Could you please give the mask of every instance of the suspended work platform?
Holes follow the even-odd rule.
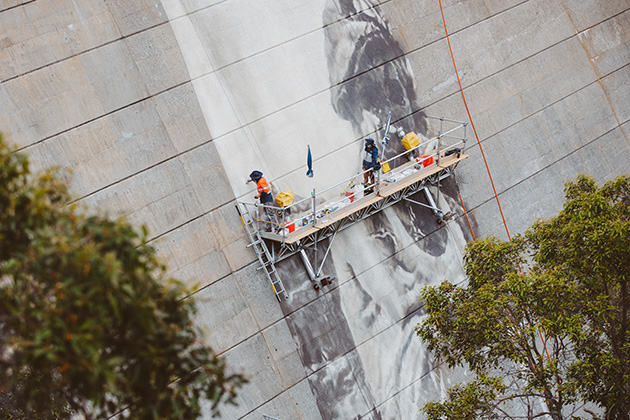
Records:
[[[374,184],[364,186],[356,180],[363,180],[364,171],[349,179],[344,180],[318,193],[313,188],[311,196],[285,207],[272,207],[276,215],[276,220],[269,220],[263,216],[266,205],[237,201],[237,208],[254,249],[278,299],[288,296],[275,268],[274,264],[299,252],[315,290],[334,281],[329,277],[322,276],[321,271],[336,234],[340,231],[398,202],[405,200],[427,207],[432,211],[439,225],[453,216],[440,210],[428,188],[430,185],[437,186],[439,191],[440,181],[452,175],[455,168],[460,162],[468,157],[465,153],[467,123],[437,117],[440,121],[440,130],[437,136],[413,148],[382,162],[381,167],[376,173]],[[322,260],[318,261],[318,242],[329,239]],[[424,192],[428,205],[408,198],[420,191]],[[394,163],[406,157],[409,161],[394,168]],[[445,123],[456,124],[447,131],[443,131]],[[386,147],[389,121],[382,144]],[[306,255],[308,249],[314,257],[314,261]],[[420,150],[425,150],[419,158]]]
[[[453,167],[469,156],[465,154],[454,155],[444,156],[440,159],[440,163],[436,163],[420,170],[416,170],[400,180],[395,182],[381,181],[380,192],[374,192],[357,200],[338,210],[322,215],[313,223],[309,223],[307,226],[289,233],[285,229],[282,233],[260,232],[263,238],[289,246],[319,232],[324,232],[331,227],[340,227],[348,224],[341,223],[345,218],[350,218],[354,215],[373,207],[377,212],[416,193],[428,183],[433,185],[437,183],[438,178],[443,179],[449,176]],[[415,165],[411,162],[401,168],[400,173]],[[376,213],[370,212],[369,215]]]

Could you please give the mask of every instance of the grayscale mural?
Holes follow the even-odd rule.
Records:
[[[420,404],[429,396],[440,396],[445,388],[442,368],[437,368],[412,330],[423,314],[418,297],[421,286],[443,280],[460,281],[464,278],[461,265],[462,249],[466,239],[464,231],[456,221],[439,229],[430,209],[404,201],[338,234],[323,268],[325,274],[336,278],[334,286],[315,292],[298,254],[276,265],[291,298],[281,303],[322,419],[360,419],[368,413],[372,419],[418,418]],[[329,81],[322,93],[328,103],[318,100],[318,113],[329,115],[325,107],[330,107],[339,120],[351,124],[328,157],[337,167],[350,166],[355,174],[361,166],[344,164],[344,155],[355,154],[358,163],[365,136],[382,139],[385,121],[391,112],[393,127],[384,157],[389,158],[405,151],[395,130],[414,131],[424,139],[430,136],[425,115],[417,101],[416,89],[420,89],[400,46],[373,0],[327,0],[321,9],[323,36],[316,49],[298,52],[305,56],[294,61],[325,62]],[[269,150],[292,149],[300,139],[291,138],[281,145],[283,126],[266,126],[266,132],[254,131],[243,121],[240,142],[249,142],[261,160],[257,167],[272,174],[271,181],[277,185],[287,181],[272,177],[286,161],[270,154]],[[235,150],[220,139],[215,141],[223,161],[243,177],[249,172],[247,150]],[[256,96],[256,91],[244,92],[229,83],[227,75],[221,89],[235,101],[248,101],[262,107],[269,98]],[[446,211],[456,208],[454,183],[449,181],[442,185],[439,205]],[[349,172],[317,170],[324,164],[315,160],[316,179],[332,185]],[[197,17],[191,21],[201,39],[212,39],[210,22]],[[243,185],[238,179],[231,184],[237,197],[243,193]],[[326,146],[316,140],[310,144],[313,150],[322,150]],[[205,113],[225,113],[226,109],[204,108]],[[260,78],[262,74],[248,68],[247,77]],[[292,177],[306,183],[302,174],[292,173]],[[209,57],[218,53],[211,48],[203,53]],[[205,85],[199,84],[196,88],[202,97]],[[422,192],[413,199],[426,202]],[[318,246],[325,250],[329,241],[325,241]],[[300,168],[302,160],[289,163]],[[394,166],[407,160],[400,157]]]
[[[378,127],[382,127],[390,111],[393,115],[394,125],[400,126],[405,132],[415,131],[426,136],[427,132],[426,116],[416,102],[415,82],[410,66],[399,44],[394,38],[384,18],[377,9],[378,2],[367,0],[329,0],[324,10],[323,21],[326,42],[325,47],[327,62],[331,85],[332,103],[337,115],[350,122],[358,135],[374,132]],[[399,142],[393,142],[394,150],[388,149],[388,158],[403,151]]]
[[[463,231],[456,224],[439,230],[429,209],[406,202],[377,214],[337,236],[327,274],[336,276],[342,284],[339,289],[311,304],[309,310],[321,315],[304,318],[301,314],[290,318],[292,330],[300,342],[309,343],[300,347],[305,365],[315,373],[309,380],[324,419],[359,418],[368,410],[372,419],[405,418],[420,418],[417,409],[427,394],[439,395],[442,370],[436,370],[430,357],[413,334],[413,328],[422,314],[417,298],[421,286],[447,278],[457,281],[463,279],[460,250],[464,243]],[[323,14],[326,33],[326,53],[331,83],[332,105],[339,116],[350,121],[357,138],[376,132],[391,111],[396,125],[427,135],[426,119],[416,102],[413,75],[399,45],[393,37],[384,18],[375,8],[377,2],[341,0],[328,2]],[[404,150],[394,134],[388,150],[390,158]],[[319,329],[335,324],[334,336],[318,341]],[[403,394],[408,407],[402,408],[394,403],[398,394]],[[298,264],[282,271],[284,276],[301,269]],[[443,204],[452,205],[449,194]],[[446,190],[453,194],[453,185],[448,184]],[[422,193],[413,198],[423,202]],[[322,320],[322,327],[310,326]]]

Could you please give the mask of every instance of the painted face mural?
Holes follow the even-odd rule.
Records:
[[[412,71],[400,45],[394,38],[386,22],[376,8],[378,2],[365,0],[329,0],[324,11],[323,17],[326,34],[326,55],[332,89],[332,104],[338,115],[350,122],[358,134],[367,134],[382,126],[390,111],[396,124],[406,132],[413,130],[426,136],[427,124],[425,113],[418,109]],[[402,151],[400,144],[392,144],[388,157]]]
[[[308,378],[324,419],[357,418],[367,412],[374,419],[415,419],[420,417],[419,409],[428,399],[439,398],[444,389],[443,371],[436,366],[412,330],[422,316],[418,294],[422,286],[446,279],[457,281],[464,279],[461,264],[464,233],[456,222],[439,230],[429,209],[407,202],[402,202],[351,227],[336,237],[325,271],[339,279],[339,288],[323,296],[290,318],[290,324],[302,351],[303,363],[313,374]],[[426,117],[417,104],[412,72],[400,46],[391,34],[387,23],[377,10],[377,1],[357,0],[329,0],[323,14],[326,39],[325,47],[332,90],[332,106],[340,117],[350,122],[357,138],[381,128],[389,111],[402,130],[427,135]],[[439,205],[445,210],[455,205],[453,184],[443,185]],[[399,142],[393,142],[386,156],[400,153],[403,149]],[[287,276],[300,270],[299,263],[283,267]],[[413,199],[425,201],[420,192]]]

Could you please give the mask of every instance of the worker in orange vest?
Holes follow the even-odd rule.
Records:
[[[271,206],[273,205],[273,196],[269,184],[263,176],[262,172],[255,170],[250,174],[248,182],[255,182],[257,186],[257,195],[253,198],[259,199],[263,206],[265,218],[271,223],[267,223],[267,231],[273,231],[272,226],[278,227],[276,215],[274,210]]]

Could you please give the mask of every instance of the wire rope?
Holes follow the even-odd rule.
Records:
[[[488,163],[482,146],[467,103],[464,92],[458,72],[454,56],[451,45],[444,14],[441,0],[439,0],[440,9],[449,50],[463,101],[480,150],[487,170],[494,194],[504,225],[508,238],[511,243],[511,237],[496,189]],[[463,201],[460,194],[460,200],[463,206]],[[471,231],[472,233],[472,226]]]

